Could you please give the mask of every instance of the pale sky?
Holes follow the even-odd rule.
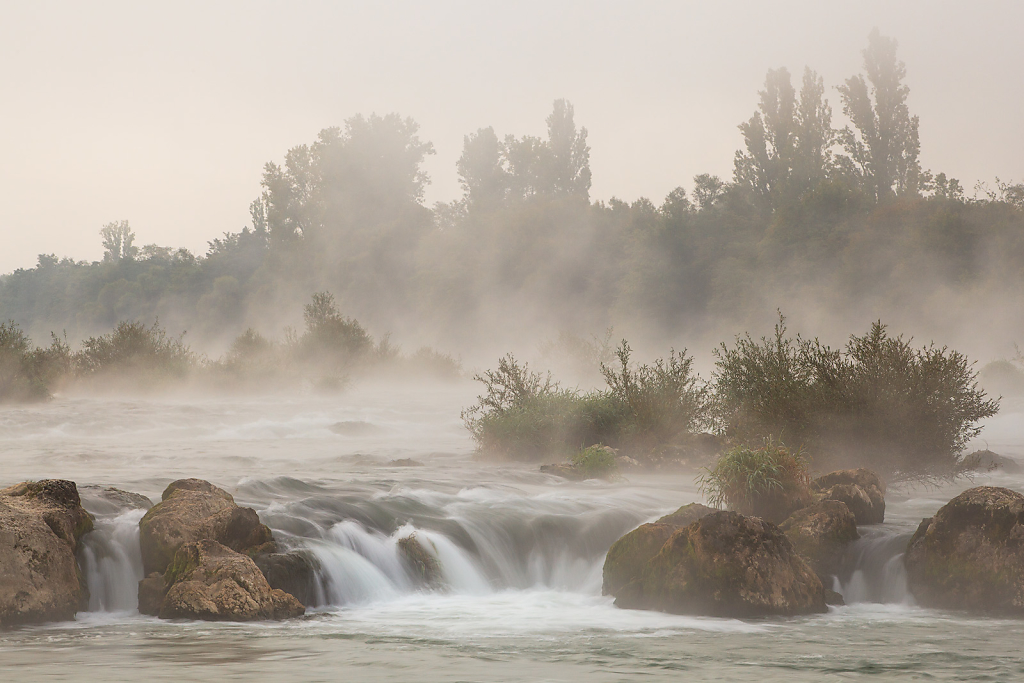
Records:
[[[797,79],[806,64],[823,74],[838,123],[841,106],[834,86],[861,69],[861,51],[873,26],[900,41],[900,56],[907,64],[911,111],[921,117],[922,166],[958,177],[969,191],[977,180],[1024,180],[1023,4],[1018,2],[592,2],[251,2],[1,2],[0,13],[0,273],[34,265],[39,252],[90,260],[101,258],[99,228],[108,221],[128,219],[142,244],[156,243],[205,253],[207,240],[248,224],[248,204],[258,195],[262,165],[356,113],[396,111],[421,123],[421,137],[433,142],[438,153],[428,159],[428,203],[460,196],[454,165],[465,134],[492,124],[498,133],[543,135],[552,100],[565,96],[575,105],[577,123],[589,128],[594,199],[651,197],[658,204],[667,192],[703,171],[730,177],[733,153],[742,142],[735,126],[752,114],[767,69],[786,65]]]

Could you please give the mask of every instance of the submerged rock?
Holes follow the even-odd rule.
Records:
[[[657,554],[668,539],[677,529],[691,523],[717,510],[698,503],[693,503],[684,506],[652,523],[642,525],[617,540],[609,549],[603,568],[603,580],[602,591],[604,595],[615,595],[630,583],[640,580],[643,569],[647,562]]]
[[[823,582],[826,577],[837,574],[847,545],[860,537],[858,531],[854,515],[844,503],[832,500],[824,500],[797,511],[783,522],[780,527],[792,543],[794,548],[809,564]]]
[[[398,547],[399,553],[410,575],[419,586],[434,589],[445,587],[445,583],[439,562],[423,545],[422,541],[414,533],[398,540]]]
[[[138,609],[140,613],[153,616],[158,616],[164,598],[168,588],[165,581],[164,575],[154,572],[139,582],[138,599]]]
[[[0,491],[0,626],[72,619],[85,601],[85,592],[76,559],[76,553],[80,538],[93,528],[92,517],[83,509],[75,482],[63,480],[44,480],[37,482],[25,482]]]
[[[819,500],[831,500],[845,503],[853,514],[858,525],[880,524],[884,521],[885,503],[884,496],[886,489],[885,483],[875,472],[862,468],[832,472],[814,480],[811,485],[812,490],[819,492]]]
[[[113,487],[105,487],[93,485],[86,485],[79,488],[85,502],[89,509],[98,514],[115,514],[122,511],[136,509],[147,510],[153,507],[153,503],[147,496]]]
[[[539,471],[543,473],[561,477],[567,479],[577,481],[582,481],[588,477],[572,465],[568,463],[556,463],[552,464],[541,465]]]
[[[970,489],[957,496],[939,510],[934,517],[923,520],[910,542],[904,557],[909,588],[920,604],[931,607],[1024,615],[1024,495],[1008,489],[984,486]]]
[[[312,606],[318,602],[317,593],[318,586],[317,577],[318,564],[311,554],[301,551],[293,551],[285,553],[275,553],[259,555],[253,558],[255,563],[265,577],[272,588],[280,589],[293,596],[305,606]]]
[[[255,511],[250,508],[239,507],[227,492],[206,481],[197,479],[183,479],[171,483],[163,493],[161,502],[150,509],[140,521],[140,542],[145,573],[164,572],[181,546],[187,543],[205,539],[215,540],[233,550],[251,554],[271,552],[276,550],[270,529],[261,523]]]
[[[161,603],[159,614],[160,618],[182,618],[211,620],[247,621],[290,618],[303,615],[306,609],[295,597],[279,589],[272,588],[252,559],[213,540],[206,539],[187,543],[179,548],[165,576],[169,588]]]
[[[825,592],[821,582],[810,567],[796,552],[785,534],[774,523],[755,517],[747,517],[738,513],[718,511],[675,531],[655,557],[644,565],[641,581],[626,585],[617,596],[616,605],[629,608],[654,609],[673,613],[729,617],[745,617],[818,613],[826,611]]]
[[[979,471],[988,472],[998,470],[1011,474],[1020,473],[1022,470],[1020,463],[1011,458],[997,454],[990,450],[985,449],[973,452],[964,457],[962,462],[965,469],[971,471]]]

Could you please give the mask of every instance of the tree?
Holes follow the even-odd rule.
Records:
[[[504,200],[509,184],[509,174],[503,164],[502,156],[504,151],[502,144],[492,127],[478,129],[476,133],[465,136],[463,153],[456,164],[461,186],[470,204],[491,206],[498,205]]]
[[[838,88],[842,98],[844,111],[857,129],[856,133],[847,126],[840,133],[840,139],[849,156],[853,170],[862,180],[878,202],[893,196],[916,195],[920,192],[921,170],[918,158],[920,149],[918,116],[911,116],[906,102],[910,88],[903,83],[906,73],[905,63],[896,59],[897,40],[882,36],[876,28],[870,35],[868,47],[863,51],[865,75],[854,75]]]
[[[133,260],[138,254],[138,248],[134,246],[135,235],[129,225],[128,221],[123,221],[107,223],[100,231],[104,252],[103,260],[107,262],[115,262],[125,260]]]
[[[823,96],[824,89],[821,77],[809,69],[805,69],[799,102],[787,68],[768,70],[764,90],[760,91],[758,110],[748,121],[738,125],[744,137],[745,151],[736,151],[734,163],[734,176],[737,183],[750,189],[773,209],[815,187],[827,175],[831,161],[830,149],[835,139],[835,133],[831,126],[831,108]]]
[[[578,132],[574,120],[574,107],[567,100],[559,99],[554,102],[552,114],[546,120],[548,128],[548,147],[551,153],[550,162],[551,186],[556,193],[576,195],[589,200],[589,191],[591,184],[591,172],[589,166],[590,149],[587,143],[587,128],[580,128]]]
[[[709,209],[724,193],[726,185],[718,176],[705,173],[694,176],[694,188],[692,194],[700,210]]]

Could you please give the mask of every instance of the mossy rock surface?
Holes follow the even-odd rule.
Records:
[[[205,539],[215,540],[236,551],[252,555],[275,552],[276,548],[270,529],[261,523],[256,512],[252,509],[238,506],[227,492],[204,480],[186,479],[173,482],[164,491],[161,502],[151,508],[140,521],[140,544],[146,573],[163,573],[171,563],[178,549],[187,543]]]
[[[188,543],[179,548],[164,578],[167,589],[159,608],[160,618],[178,618],[238,621],[274,620],[301,616],[305,610],[304,606],[293,596],[279,589],[272,588],[252,559],[213,540],[206,539]]]
[[[885,505],[884,495],[886,490],[885,482],[873,471],[862,468],[847,470],[842,470],[829,473],[814,480],[811,485],[812,490],[817,493],[819,500],[830,500],[844,503],[854,515],[858,525],[880,524],[884,521]]]
[[[648,561],[656,555],[679,526],[673,524],[652,523],[642,525],[622,537],[611,546],[607,554],[603,568],[603,594],[617,596],[622,588],[641,577],[643,569]]]
[[[923,520],[908,545],[905,557],[909,588],[920,604],[929,607],[967,610],[976,612],[1024,615],[1024,495],[1005,488],[985,486],[969,489],[953,499],[939,510],[934,517]]]
[[[0,491],[0,627],[71,619],[87,603],[87,595],[76,558],[81,537],[93,529],[93,518],[82,508],[75,483],[67,480],[45,480],[34,482],[24,482]]]
[[[686,526],[717,510],[699,503],[692,503],[683,506],[674,512],[657,520],[657,524],[667,524],[679,527]]]
[[[848,545],[859,538],[855,516],[844,503],[830,500],[819,502],[797,511],[783,522],[780,527],[792,543],[794,548],[810,565],[822,581],[831,585],[826,578],[837,573]]]
[[[657,610],[675,613],[727,617],[748,617],[818,613],[826,611],[825,592],[821,582],[807,563],[796,553],[787,537],[777,526],[763,519],[724,511],[710,514],[691,524],[675,531],[656,556],[645,565],[639,585],[633,584],[616,602],[619,606]]]

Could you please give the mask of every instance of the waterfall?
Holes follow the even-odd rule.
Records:
[[[840,577],[836,577],[836,590],[841,593],[848,604],[869,602],[880,603],[915,604],[907,586],[907,578],[903,560],[905,549],[913,533],[893,533],[883,528],[868,527],[861,529],[862,537],[849,546]]]
[[[89,592],[89,612],[102,612],[132,611],[138,609],[138,583],[144,577],[139,537],[139,522],[146,510],[132,509],[113,516],[96,518],[93,532],[83,537],[80,560]]]

